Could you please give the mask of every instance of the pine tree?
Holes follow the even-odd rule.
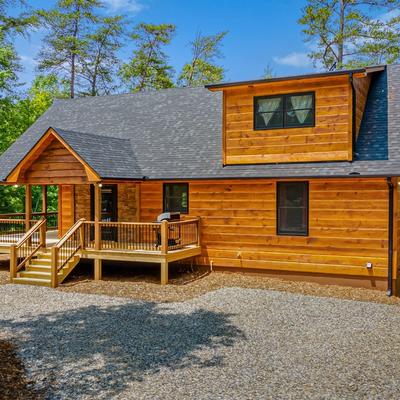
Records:
[[[173,87],[172,74],[173,76],[173,68],[167,62],[167,57],[162,48],[169,44],[175,32],[175,26],[171,24],[162,24],[158,25],[139,23],[130,36],[136,45],[133,56],[129,62],[122,65],[119,74],[124,83],[127,84],[131,91],[136,92],[152,89],[159,89]]]
[[[190,44],[192,53],[192,58],[190,62],[184,65],[178,79],[178,86],[200,86],[206,84],[220,82],[224,76],[224,68],[215,64],[215,60],[218,58],[222,58],[221,48],[223,39],[224,39],[228,32],[224,31],[214,35],[204,36],[199,32]]]
[[[99,0],[58,0],[55,8],[48,11],[40,11],[39,14],[50,31],[44,39],[44,45],[39,54],[39,71],[49,71],[56,74],[62,79],[69,81],[71,98],[75,97],[78,83],[79,74],[82,69],[82,60],[86,58],[88,54],[88,40],[87,36],[93,28],[93,25],[98,24],[99,18],[95,11],[103,5]]]
[[[326,69],[340,69],[358,66],[396,62],[400,56],[400,15],[393,11],[399,8],[400,0],[308,0],[307,4],[303,10],[303,14],[299,21],[305,27],[303,31],[307,40],[316,45],[316,49],[309,54],[315,65],[321,65]]]
[[[82,58],[82,68],[81,75],[86,84],[84,93],[93,96],[104,94],[109,94],[115,87],[114,77],[120,63],[117,53],[122,46],[123,25],[123,16],[116,16],[103,18],[96,31],[87,36],[88,43],[86,56]]]

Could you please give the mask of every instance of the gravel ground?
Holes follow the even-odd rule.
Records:
[[[3,284],[0,288],[0,330],[2,337],[15,343],[28,374],[28,378],[37,382],[36,391],[47,390],[48,399],[250,399],[280,398],[323,399],[398,399],[400,391],[400,316],[397,306],[309,296],[266,290],[235,288],[221,289],[184,302],[174,303],[158,303],[103,296],[61,292],[45,288]]]

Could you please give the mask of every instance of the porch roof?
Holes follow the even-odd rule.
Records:
[[[360,176],[400,176],[400,136],[398,132],[400,125],[400,66],[388,66],[387,71],[375,72],[356,146],[356,156],[354,162],[333,162],[222,166],[222,93],[212,92],[202,87],[194,88],[177,88],[151,92],[94,97],[55,101],[51,108],[28,129],[0,158],[0,179],[4,180],[49,127],[54,127],[63,138],[102,178],[139,179],[145,177],[149,179],[199,179],[228,178],[341,177],[350,176],[355,173]]]

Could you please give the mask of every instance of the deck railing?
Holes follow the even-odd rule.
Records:
[[[45,218],[47,226],[47,230],[53,230],[57,229],[58,225],[58,211],[46,212],[48,213],[40,212],[36,212],[32,213],[31,227],[39,220]],[[7,214],[0,214],[0,221],[18,221],[22,225],[25,220],[25,213],[9,213]],[[2,222],[0,222],[0,235],[1,233],[1,226]]]
[[[51,283],[52,287],[56,287],[58,283],[58,272],[77,254],[79,250],[85,248],[84,241],[84,219],[80,219],[74,224],[58,242],[51,249]]]
[[[187,246],[199,244],[199,219],[191,219],[191,220],[172,222],[163,221],[162,223],[130,222],[99,222],[99,235],[101,239],[97,244],[95,238],[95,221],[84,221],[84,241],[86,249],[128,251],[151,251],[165,253],[169,251],[181,249]]]
[[[0,218],[0,243],[5,244],[14,244],[18,242],[24,235],[26,231],[25,220],[6,218]]]
[[[17,272],[23,268],[26,264],[37,252],[40,248],[45,247],[46,235],[46,220],[42,219],[37,221],[35,225],[15,244],[11,244],[10,255],[10,276],[12,280],[17,276]]]

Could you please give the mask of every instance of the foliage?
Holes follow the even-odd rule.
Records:
[[[123,32],[123,16],[110,17],[102,18],[96,31],[87,35],[87,51],[85,57],[82,58],[82,68],[81,75],[83,79],[87,84],[87,89],[82,92],[86,94],[93,96],[108,94],[114,91],[116,87],[114,81],[114,77],[120,63],[117,53],[123,45],[121,39]]]
[[[79,85],[78,76],[82,68],[82,60],[88,57],[88,34],[93,25],[97,23],[99,18],[94,11],[102,5],[99,0],[58,0],[56,7],[48,11],[42,10],[37,12],[49,30],[49,32],[44,39],[44,45],[39,54],[39,70],[55,73],[64,80],[69,82],[70,88],[70,97],[75,98],[76,88]]]
[[[386,63],[393,63],[399,60],[400,54],[400,16],[398,12],[400,0],[308,0],[299,23],[305,26],[303,30],[307,40],[317,47],[309,54],[316,66],[321,65],[326,69],[340,69],[352,67]]]
[[[188,63],[184,65],[178,79],[178,86],[199,86],[212,83],[220,82],[224,76],[224,68],[214,64],[215,60],[222,57],[221,48],[223,39],[224,39],[228,32],[224,31],[213,35],[205,36],[198,32],[194,40],[190,43],[192,54],[192,60]]]
[[[152,24],[140,23],[129,37],[134,41],[136,48],[130,61],[122,65],[119,73],[124,83],[126,83],[132,92],[138,92],[151,89],[159,89],[173,87],[172,75],[173,71],[172,67],[167,64],[167,57],[162,48],[169,44],[175,32],[175,26],[171,24],[164,24],[156,25]]]
[[[270,79],[275,77],[275,73],[273,67],[268,63],[264,69],[264,72],[262,78],[265,79]]]
[[[26,98],[12,100],[9,98],[0,102],[0,154],[6,150],[16,139],[48,109],[56,97],[67,97],[66,88],[60,85],[55,75],[50,75],[46,76],[38,76],[33,83]],[[24,187],[0,186],[0,213],[23,212],[24,208]],[[49,188],[48,193],[49,210],[57,210],[57,190],[54,188]],[[33,188],[33,199],[34,211],[39,211],[41,193],[40,188]]]

